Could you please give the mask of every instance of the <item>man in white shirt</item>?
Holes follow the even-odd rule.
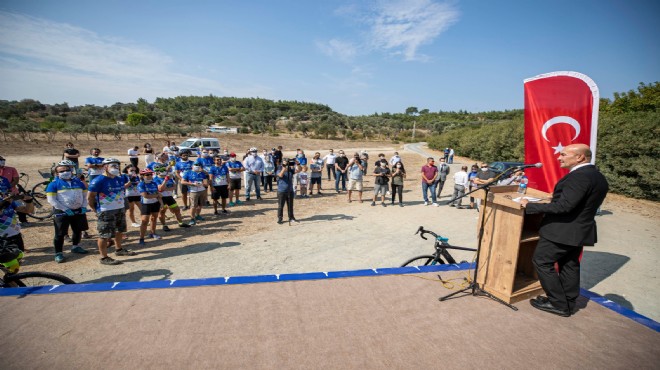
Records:
[[[458,209],[462,209],[462,199],[465,194],[465,191],[468,187],[469,182],[468,181],[467,166],[462,166],[460,171],[454,174],[454,192],[452,197],[453,203],[452,201],[451,207],[457,207]]]
[[[335,164],[336,156],[333,151],[333,149],[329,149],[329,154],[323,157],[323,161],[326,165],[328,181],[332,180],[331,179],[331,174],[336,178],[335,168]]]

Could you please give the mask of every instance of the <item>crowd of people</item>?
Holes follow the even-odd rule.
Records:
[[[47,200],[53,207],[55,262],[65,262],[63,250],[64,240],[70,239],[73,253],[89,253],[80,244],[82,238],[87,236],[89,211],[96,213],[98,244],[102,264],[112,265],[121,263],[108,255],[108,247],[114,246],[116,256],[134,255],[121,245],[128,225],[139,229],[138,245],[145,245],[148,239],[162,239],[157,230],[160,223],[162,232],[168,232],[167,213],[171,214],[180,228],[194,227],[204,220],[202,208],[211,207],[215,216],[229,215],[231,208],[253,199],[262,200],[262,193],[277,192],[277,223],[283,224],[285,206],[289,225],[298,223],[294,213],[294,199],[321,196],[333,187],[323,187],[323,180],[334,184],[334,193],[345,193],[348,203],[370,201],[371,206],[404,205],[403,190],[407,172],[398,151],[389,159],[381,152],[369,170],[369,155],[365,150],[348,155],[342,150],[330,150],[322,157],[319,151],[308,159],[303,149],[298,149],[291,159],[283,155],[282,146],[259,152],[256,147],[250,148],[241,156],[227,150],[197,148],[193,151],[179,148],[172,142],[166,141],[162,150],[157,151],[147,142],[140,151],[138,145],[127,150],[129,163],[122,164],[117,158],[103,157],[101,149],[92,147],[84,161],[80,160],[81,153],[69,142],[63,152],[61,161],[52,168],[52,179],[47,188]],[[31,201],[27,195],[17,195],[18,173],[14,167],[5,166],[4,158],[0,157],[0,193],[15,195],[3,202],[0,235],[5,234],[23,248],[20,226],[25,224],[25,214],[30,212]],[[453,149],[447,149],[437,165],[431,157],[421,169],[423,204],[438,206],[438,199],[451,170],[446,160],[453,161]],[[484,164],[480,173],[476,164],[468,174],[466,165],[454,175],[453,206],[460,208],[464,193],[493,179],[495,175]],[[373,176],[373,193],[365,199],[363,195],[366,175]],[[470,208],[476,207],[471,196]]]
[[[303,149],[297,149],[294,157],[288,158],[283,154],[281,146],[260,152],[254,146],[240,156],[233,152],[197,148],[193,151],[179,148],[172,142],[167,141],[161,150],[156,150],[147,142],[141,151],[137,145],[127,150],[129,163],[122,163],[119,159],[102,156],[101,148],[91,148],[88,156],[83,159],[73,143],[67,143],[62,155],[62,160],[53,166],[51,180],[46,189],[47,199],[54,209],[53,221],[55,261],[62,264],[66,259],[63,249],[66,240],[71,240],[71,253],[85,254],[90,252],[80,245],[89,228],[88,219],[91,213],[95,214],[100,262],[105,265],[115,265],[121,262],[108,255],[108,248],[114,246],[116,256],[128,256],[136,254],[122,245],[128,226],[139,228],[138,245],[145,245],[148,239],[161,239],[158,229],[168,233],[172,224],[167,225],[167,213],[171,214],[180,228],[190,228],[205,220],[201,212],[204,207],[212,207],[214,216],[228,215],[231,209],[254,199],[261,200],[262,193],[277,192],[277,223],[284,224],[284,207],[287,207],[288,224],[299,223],[294,214],[294,199],[321,195],[332,190],[332,186],[323,188],[323,180],[333,183],[336,194],[346,193],[348,202],[363,201],[364,179],[366,175],[374,175],[374,190],[370,205],[387,206],[385,198],[391,194],[391,205],[395,204],[398,194],[398,205],[403,207],[403,187],[406,171],[398,153],[388,160],[381,153],[369,173],[369,157],[367,151],[357,152],[350,159],[341,149],[336,156],[332,148],[324,157],[318,152],[308,159]],[[5,165],[5,159],[0,156],[0,190],[2,211],[0,233],[25,250],[20,228],[28,223],[24,215],[32,212],[32,200],[25,194],[17,194],[18,173],[15,168]]]

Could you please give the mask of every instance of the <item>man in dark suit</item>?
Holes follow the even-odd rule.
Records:
[[[529,203],[525,198],[520,202],[527,214],[544,213],[539,232],[540,238],[533,256],[533,261],[541,284],[548,298],[540,296],[529,301],[535,308],[565,317],[570,316],[574,309],[580,286],[580,265],[579,258],[585,245],[593,246],[597,240],[595,216],[608,191],[608,184],[605,178],[594,165],[590,164],[592,153],[586,144],[573,144],[563,148],[558,159],[562,168],[567,168],[571,171],[557,183],[554,189],[551,202],[547,204]],[[559,272],[554,268],[557,262]]]

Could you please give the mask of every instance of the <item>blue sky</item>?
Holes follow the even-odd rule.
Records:
[[[242,1],[84,1],[62,0],[58,1],[4,0],[0,2],[0,99],[13,100],[32,98],[48,103],[111,105],[116,102],[134,102],[141,97],[153,102],[155,98],[183,95],[204,95],[250,97],[325,103],[337,112],[352,115],[405,111],[409,105],[433,111],[466,110],[471,112],[523,108],[523,79],[543,73],[566,70],[588,74],[598,85],[602,97],[612,98],[612,93],[635,89],[639,83],[660,81],[660,1],[535,1],[441,1],[421,0],[355,1],[254,0]]]

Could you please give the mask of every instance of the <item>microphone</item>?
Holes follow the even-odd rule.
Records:
[[[534,164],[527,164],[520,166],[516,167],[516,169],[521,170],[521,169],[532,168],[540,168],[543,166],[541,162]]]

